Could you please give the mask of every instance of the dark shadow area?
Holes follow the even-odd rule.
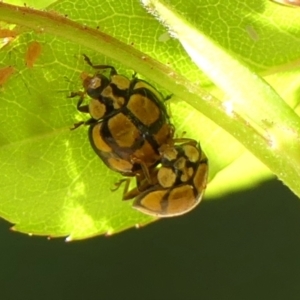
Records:
[[[2,220],[0,224],[1,247],[0,266],[0,287],[1,299],[6,300],[100,299],[105,300],[154,300],[158,299],[187,300],[201,299],[232,300],[279,300],[300,299],[300,200],[279,182],[272,181],[253,190],[228,196],[220,200],[204,201],[197,209],[183,217],[160,221],[139,230],[133,229],[108,238],[102,237],[67,244],[61,239],[51,240],[14,233],[8,230],[9,225]]]

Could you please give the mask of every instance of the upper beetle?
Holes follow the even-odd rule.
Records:
[[[87,63],[95,69],[100,70],[110,69],[110,74],[107,78],[101,71],[92,76],[82,74],[84,93],[72,93],[72,96],[80,95],[77,108],[81,112],[89,113],[91,117],[88,121],[75,124],[74,129],[83,124],[90,125],[89,130],[89,139],[92,147],[96,153],[109,168],[126,176],[134,176],[139,172],[143,172],[150,182],[149,168],[155,166],[159,161],[161,156],[158,149],[164,144],[168,143],[173,137],[174,129],[170,121],[165,104],[166,99],[149,83],[134,76],[130,79],[122,75],[119,75],[113,66],[105,65],[93,65],[88,57],[84,56]],[[90,98],[88,105],[83,104],[86,93]]]

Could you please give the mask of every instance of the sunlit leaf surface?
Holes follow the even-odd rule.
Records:
[[[15,29],[18,35],[2,46],[0,53],[0,155],[1,159],[0,202],[0,216],[15,224],[14,229],[22,232],[53,236],[68,236],[69,240],[86,238],[100,234],[112,234],[137,225],[147,224],[154,219],[132,209],[130,201],[122,202],[122,189],[112,193],[111,189],[122,176],[107,169],[89,145],[86,126],[73,131],[69,130],[72,125],[86,117],[76,110],[76,99],[67,98],[71,91],[81,90],[80,75],[82,71],[94,73],[84,61],[81,54],[86,53],[96,64],[114,64],[120,73],[131,76],[134,71],[125,67],[126,61],[114,61],[78,43],[74,44],[67,37],[63,38],[44,33],[40,30],[32,31],[17,25]],[[266,1],[207,1],[174,1],[174,10],[196,28],[214,40],[261,75],[267,75],[265,78],[288,104],[297,111],[299,100],[299,75],[294,66],[299,64],[300,52],[300,10],[282,6]],[[226,103],[226,97],[193,63],[177,39],[172,38],[164,25],[146,11],[139,1],[89,1],[59,1],[49,6],[48,10],[53,14],[66,15],[71,19],[92,28],[97,28],[169,66],[195,84],[201,86]],[[210,161],[210,179],[205,200],[239,189],[252,186],[271,175],[266,167],[227,132],[199,111],[187,104],[186,100],[175,96],[168,103],[177,134],[199,140]],[[152,82],[164,95],[172,94],[158,78]],[[31,44],[40,45],[40,50],[28,56]],[[147,80],[147,73],[138,75]],[[47,7],[41,1],[37,7]],[[224,112],[231,109],[224,105]],[[8,26],[0,23],[0,29]]]

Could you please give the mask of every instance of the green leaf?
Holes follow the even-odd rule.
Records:
[[[122,188],[115,192],[110,190],[121,177],[116,173],[109,171],[91,149],[87,137],[87,128],[79,128],[73,132],[69,130],[72,125],[86,117],[76,111],[76,100],[67,98],[69,94],[82,88],[80,77],[81,71],[94,72],[83,62],[82,53],[87,54],[96,64],[113,64],[121,74],[131,76],[134,71],[153,84],[166,95],[173,93],[170,109],[178,136],[185,132],[185,136],[199,140],[210,161],[210,182],[207,189],[206,198],[250,186],[270,176],[269,168],[298,195],[299,155],[299,118],[291,108],[296,109],[299,99],[299,72],[294,71],[300,57],[299,38],[299,10],[288,8],[266,1],[252,1],[248,3],[232,1],[185,1],[151,2],[145,6],[155,17],[148,13],[140,2],[96,1],[72,1],[59,1],[49,7],[47,12],[21,7],[17,9],[6,4],[0,3],[0,20],[17,25],[18,36],[0,50],[1,131],[0,135],[1,179],[0,215],[15,224],[14,229],[22,232],[53,236],[68,236],[68,240],[85,238],[104,233],[111,234],[136,225],[143,225],[155,220],[132,209],[130,201],[122,201]],[[41,47],[41,53],[33,57],[32,67],[26,65],[26,52],[35,40]],[[181,45],[185,47],[196,64],[193,63]],[[269,75],[263,79],[259,75]]]

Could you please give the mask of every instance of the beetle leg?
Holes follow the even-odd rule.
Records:
[[[124,191],[126,190],[127,192],[130,182],[130,178],[124,178],[120,180],[114,184],[116,186],[113,188],[111,188],[111,191],[117,191],[124,182],[125,184]]]
[[[77,104],[77,110],[83,113],[89,113],[89,105],[84,105],[80,106],[80,104]]]
[[[91,118],[86,121],[81,121],[74,124],[72,128],[70,128],[70,130],[74,130],[83,125],[88,126],[88,125],[92,125],[98,122],[96,121],[98,120],[96,120],[92,118]]]
[[[157,179],[154,184],[153,179],[152,181],[151,179],[152,183],[149,182],[144,173],[142,173],[136,175],[136,187],[129,191],[126,191],[126,193],[124,189],[123,200],[129,200],[138,196],[143,192],[154,187],[156,184],[157,186]],[[157,178],[157,174],[158,170],[157,168],[152,168],[151,170],[147,169],[149,174],[150,178]]]
[[[147,166],[142,160],[135,157],[132,157],[131,159],[131,163],[135,164],[139,164],[141,167],[143,173],[145,177],[149,184],[152,184],[153,183],[150,175],[149,170]]]
[[[103,70],[108,69],[112,70],[110,72],[110,76],[114,75],[118,74],[117,73],[116,69],[112,66],[108,65],[94,65],[91,61],[89,57],[84,54],[83,54],[85,62],[94,69],[98,69]]]
[[[77,105],[76,107],[78,111],[85,113],[89,113],[89,105],[82,105],[82,104],[84,100],[85,93],[83,92],[72,92],[70,96],[67,97],[69,98],[73,98],[77,96],[79,96],[79,101],[78,99]]]
[[[84,98],[85,93],[83,92],[72,92],[70,96],[68,96],[68,98],[72,98],[78,96],[80,96],[79,100],[78,100],[76,108],[77,108],[77,110],[83,113],[89,113],[89,105],[82,105]],[[81,121],[77,123],[74,124],[72,128],[69,129],[74,130],[83,125],[91,125],[97,121],[92,118],[88,119],[90,120],[85,121]]]
[[[74,130],[83,125],[88,126],[88,125],[92,125],[97,122],[97,120],[90,118],[89,120],[85,121],[81,121],[79,122],[74,124],[72,128],[70,128],[70,130]]]
[[[140,163],[138,164],[140,164],[146,179],[147,180],[149,184],[152,184],[153,183],[151,178],[150,175],[149,170],[145,163],[144,164],[141,160]]]
[[[72,128],[70,128],[70,130],[74,130],[83,125],[84,125],[85,122],[84,121],[80,121],[80,122],[74,124]]]
[[[85,94],[84,93],[79,91],[77,92],[71,92],[70,96],[67,96],[67,98],[73,98],[79,96],[84,96],[81,94]]]
[[[132,77],[133,81],[135,79],[137,79],[137,72],[134,71],[133,75],[132,73]]]
[[[177,138],[173,139],[173,142],[177,144],[189,144],[193,146],[196,146],[198,142],[196,140],[189,138],[185,138],[181,137],[183,138]]]
[[[115,183],[116,188],[111,188],[111,191],[115,191],[119,189],[122,184],[124,184],[123,196],[123,200],[129,200],[137,196],[140,192],[137,186],[136,188],[135,188],[129,191],[129,187],[131,179],[129,178],[124,178]]]
[[[136,186],[135,188],[123,194],[123,199],[121,200],[127,201],[125,200],[130,200],[134,198],[140,194],[140,192],[138,188]]]
[[[164,99],[164,103],[165,102],[171,99],[173,95],[174,94],[169,94],[171,95],[167,95]]]

